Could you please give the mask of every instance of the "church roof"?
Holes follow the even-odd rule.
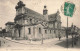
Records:
[[[48,15],[49,21],[55,21],[56,19],[57,14],[56,13]]]
[[[17,20],[23,17],[26,17],[26,15],[31,17],[38,18],[42,20],[46,20],[45,19],[42,14],[39,13],[30,9],[26,7],[23,6],[25,6],[25,4],[21,1],[20,0],[17,4],[16,9],[20,8],[24,7],[25,10],[26,13],[18,15],[17,14],[14,20]]]
[[[56,13],[52,14],[48,15],[48,16],[52,16],[55,17],[56,15]]]
[[[26,7],[24,7],[26,13],[22,14],[16,16],[14,20],[17,20],[22,18],[23,17],[28,17],[26,16],[37,18],[41,20],[42,20],[46,21],[45,17],[41,14],[28,8]],[[54,14],[52,14],[48,15],[49,22],[50,21],[55,21],[57,16],[57,12],[58,13],[60,12],[58,11]],[[23,6],[24,5],[22,1],[20,1],[19,3],[18,1],[18,6]],[[45,5],[45,7],[46,7],[46,6]]]
[[[30,15],[32,17],[38,18],[42,20],[46,20],[45,19],[42,14],[39,13],[30,9],[26,7],[25,8],[25,9],[27,13],[27,15]]]
[[[24,6],[26,13],[18,15],[15,17],[15,20],[17,20],[23,17],[26,17],[26,15],[32,17],[37,18],[42,20],[46,20],[43,16],[43,15],[37,12],[30,9],[26,7],[25,8]]]
[[[57,19],[57,17],[62,17],[58,14],[60,14],[59,9],[56,13],[48,15],[49,22],[50,21],[56,21]]]
[[[16,23],[12,22],[8,22],[4,25],[14,25]]]

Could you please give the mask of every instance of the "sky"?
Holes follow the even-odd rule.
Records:
[[[61,20],[62,24],[60,24],[64,27],[65,26],[66,28],[67,24],[67,16],[63,16],[65,15],[61,12],[61,6],[65,3],[63,2],[69,1],[75,4],[75,11],[73,15],[73,17],[68,17],[68,25],[71,26],[72,24],[72,23],[78,27],[80,28],[80,22],[79,24],[80,20],[80,0],[20,0],[23,1],[23,2],[26,6],[26,7],[31,9],[37,12],[42,14],[43,12],[44,5],[46,5],[48,10],[48,14],[50,14],[48,15],[56,13],[58,9],[60,12]],[[14,19],[16,15],[16,12],[15,7],[19,1],[19,0],[0,0],[0,27],[5,28],[5,23],[10,22],[8,21],[14,22]]]

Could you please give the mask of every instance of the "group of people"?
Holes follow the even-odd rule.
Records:
[[[78,45],[77,44],[79,40],[79,36],[77,35],[73,38],[74,44],[74,45]]]
[[[79,35],[77,35],[73,37],[73,44],[76,45],[77,45],[77,44],[79,40],[80,35],[79,37]],[[59,40],[61,40],[61,36],[59,34],[58,36]]]

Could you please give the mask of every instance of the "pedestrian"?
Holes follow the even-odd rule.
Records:
[[[61,37],[59,34],[59,39],[60,41]]]
[[[77,39],[76,41],[76,37],[74,37],[74,45],[76,45]]]
[[[78,42],[78,35],[76,38],[76,45]]]

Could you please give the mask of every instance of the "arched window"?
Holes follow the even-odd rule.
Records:
[[[50,29],[50,33],[51,35],[51,31]]]
[[[30,19],[30,23],[32,23],[32,19]]]
[[[31,30],[32,29],[28,28],[29,34],[31,34]]]
[[[39,28],[39,32],[41,35],[41,28]]]
[[[47,34],[47,30],[45,30],[45,34]]]

